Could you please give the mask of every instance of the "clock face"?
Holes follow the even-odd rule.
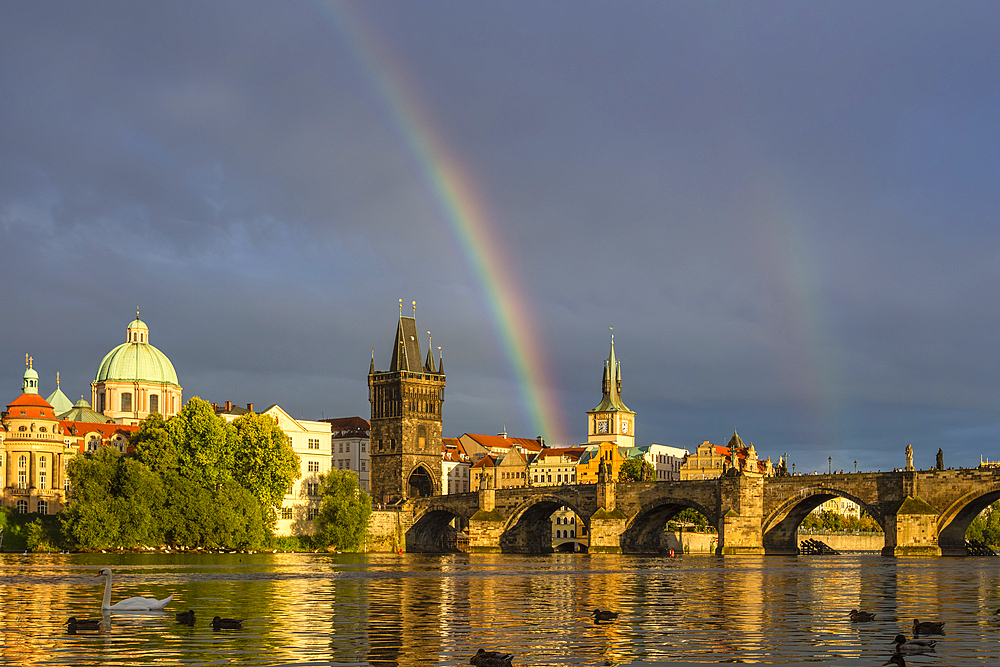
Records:
[[[629,430],[629,424],[628,420],[622,420],[621,427],[622,433],[628,434]]]
[[[597,432],[603,434],[608,433],[609,429],[609,425],[608,420],[598,420],[597,425]]]

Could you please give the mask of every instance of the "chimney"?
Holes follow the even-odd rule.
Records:
[[[232,405],[231,401],[226,401],[225,404],[225,411],[230,413],[232,409]]]
[[[538,442],[540,446],[544,447],[545,443],[544,439],[541,435],[537,436],[537,442]]]
[[[247,409],[249,412],[253,412],[254,410],[254,404],[252,403],[248,403],[247,405]]]
[[[214,412],[218,412],[218,404],[216,403],[212,403],[212,408]]]

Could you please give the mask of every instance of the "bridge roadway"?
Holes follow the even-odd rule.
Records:
[[[468,526],[470,552],[542,553],[552,551],[550,514],[563,505],[573,510],[587,527],[591,553],[656,553],[664,551],[664,526],[675,514],[690,506],[706,517],[718,530],[717,554],[797,554],[796,528],[811,510],[828,500],[841,496],[857,503],[877,521],[885,533],[884,556],[928,555],[967,556],[964,539],[966,529],[981,510],[1000,498],[1000,469],[970,469],[766,477],[744,473],[703,481],[608,483],[481,490],[477,492],[409,499],[400,506],[395,521],[399,542],[410,552],[441,552],[454,542],[455,530],[450,525],[457,516]]]

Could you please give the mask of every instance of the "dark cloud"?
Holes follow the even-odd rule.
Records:
[[[995,449],[1000,432],[1000,368],[995,350],[1000,154],[995,5],[882,4],[870,8],[773,2],[749,5],[376,3],[298,5],[220,2],[150,4],[4,3],[0,17],[0,233],[5,314],[0,382],[15,397],[25,350],[35,356],[46,394],[59,370],[67,395],[85,393],[102,356],[119,342],[137,304],[156,344],[173,360],[187,396],[285,406],[292,414],[312,417],[368,413],[365,377],[372,345],[379,368],[387,366],[398,298],[418,301],[418,325],[444,347],[449,383],[445,430],[535,434],[491,314],[490,296],[443,213],[385,86],[403,84],[479,190],[502,247],[489,249],[518,281],[536,321],[563,414],[554,416],[575,441],[585,438],[583,412],[596,405],[609,325],[615,327],[627,403],[639,413],[639,440],[693,447],[704,438],[722,444],[735,429],[773,459],[787,451],[805,470],[854,466],[884,470],[901,464],[906,443],[930,457],[942,445],[948,464],[972,465]],[[378,73],[348,38],[355,29],[394,69]]]

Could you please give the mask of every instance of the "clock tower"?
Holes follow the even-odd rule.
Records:
[[[620,396],[621,384],[621,376],[620,363],[616,358],[612,333],[610,354],[605,364],[602,386],[603,398],[599,405],[588,412],[588,443],[613,442],[622,447],[633,447],[635,442],[635,412],[631,411],[622,401]]]

